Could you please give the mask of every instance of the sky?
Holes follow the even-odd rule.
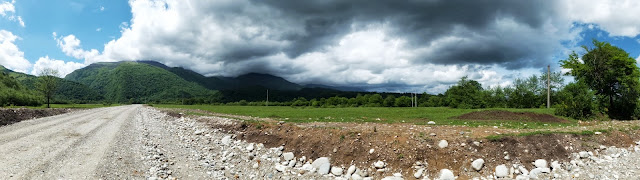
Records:
[[[640,1],[632,0],[559,0],[555,1],[539,0],[428,0],[414,1],[382,0],[378,1],[358,0],[307,0],[303,1],[257,0],[64,0],[49,1],[29,0],[0,0],[0,64],[12,70],[36,75],[44,68],[56,68],[62,77],[91,63],[144,60],[153,60],[172,66],[188,68],[207,76],[236,76],[252,72],[272,74],[300,84],[317,84],[358,87],[372,91],[441,93],[465,76],[482,83],[485,88],[511,85],[514,79],[538,75],[550,65],[552,71],[565,71],[557,64],[572,52],[585,53],[581,46],[590,46],[593,39],[608,42],[627,51],[631,57],[640,61]]]

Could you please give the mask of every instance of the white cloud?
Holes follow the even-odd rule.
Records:
[[[602,1],[600,0],[564,0],[561,5],[567,14],[566,15],[572,20],[587,24],[594,23],[607,32],[612,36],[619,36],[634,37],[640,34],[640,18],[638,18],[640,6],[640,1],[634,0]]]
[[[101,28],[97,28],[96,31],[99,32],[103,29]]]
[[[7,12],[15,13],[15,6],[13,5],[15,2],[15,0],[14,0],[10,2],[6,1],[5,1],[1,3],[0,4],[0,15],[4,17],[7,16]]]
[[[99,10],[102,11],[106,10],[105,9],[105,7],[104,6],[100,6]]]
[[[77,59],[90,59],[94,58],[99,55],[99,53],[96,49],[92,49],[88,51],[83,50],[80,45],[81,41],[78,39],[72,34],[67,36],[62,37],[57,37],[57,32],[52,33],[54,40],[56,40],[57,44],[66,55],[69,56],[73,57]]]
[[[23,27],[25,27],[25,24],[21,16],[16,16],[15,13],[15,8],[14,3],[15,5],[15,0],[10,1],[12,2],[6,1],[4,1],[0,3],[0,16],[4,17],[11,21],[17,22]]]
[[[44,69],[47,68],[53,69],[58,71],[60,77],[63,78],[68,74],[78,69],[85,67],[86,65],[80,63],[72,62],[65,62],[62,60],[51,59],[47,56],[43,57],[40,57],[36,62],[31,72],[31,74],[36,75]]]
[[[15,40],[19,38],[19,37],[6,30],[0,30],[0,65],[2,65],[9,69],[19,72],[26,73],[28,69],[32,66],[30,62],[24,58],[24,52],[20,51],[20,49],[14,44]]]

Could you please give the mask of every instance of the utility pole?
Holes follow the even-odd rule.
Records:
[[[269,91],[267,88],[266,93],[267,93],[266,96],[266,106],[268,106],[269,98]]]
[[[550,65],[548,65],[547,84],[547,108],[550,108],[550,102],[551,104],[550,99]]]

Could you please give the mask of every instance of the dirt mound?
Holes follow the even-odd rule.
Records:
[[[51,116],[66,113],[71,111],[71,109],[58,108],[46,109],[37,109],[17,108],[0,108],[0,126],[12,124],[24,120],[43,117]]]
[[[473,120],[498,120],[515,121],[534,122],[557,123],[568,123],[569,121],[565,119],[560,118],[547,114],[543,114],[528,112],[514,112],[499,110],[488,110],[486,111],[481,111],[468,113],[454,118],[454,119]]]

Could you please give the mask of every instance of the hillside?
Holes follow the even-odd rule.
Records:
[[[41,97],[34,91],[30,90],[26,88],[18,81],[14,78],[9,76],[7,69],[0,65],[0,107],[8,105],[27,106],[35,106],[41,104]]]
[[[60,79],[59,83],[59,87],[54,96],[54,103],[87,103],[101,101],[103,98],[98,92],[92,89],[85,85],[75,82],[63,79]],[[8,76],[20,83],[23,88],[29,90],[35,91],[35,84],[37,80],[37,76],[12,71],[1,66],[0,67],[0,72],[4,73]]]
[[[104,95],[105,99],[110,101],[117,102],[147,103],[148,102],[173,102],[191,98],[210,99],[216,97],[216,92],[208,89],[194,82],[190,82],[171,72],[164,68],[139,62],[117,62],[113,63],[96,63],[75,71],[65,77],[65,79],[78,82],[86,85]]]

